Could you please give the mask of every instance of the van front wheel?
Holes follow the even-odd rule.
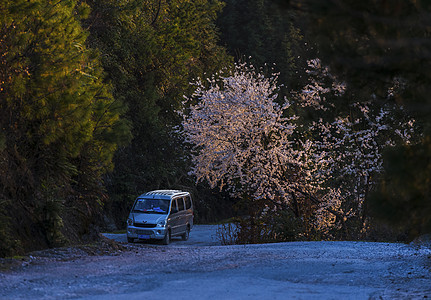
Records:
[[[165,234],[165,235],[162,242],[164,245],[168,245],[170,243],[171,237],[170,231],[167,231]]]

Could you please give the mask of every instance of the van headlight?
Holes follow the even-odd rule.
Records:
[[[165,227],[166,223],[166,220],[161,220],[163,221],[159,221],[157,224],[158,227]]]
[[[133,220],[129,218],[127,221],[127,225],[130,226],[134,225],[133,224]]]

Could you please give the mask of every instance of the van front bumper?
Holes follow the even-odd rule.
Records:
[[[127,237],[129,238],[142,239],[163,239],[165,235],[166,231],[166,229],[162,227],[150,228],[140,228],[132,226],[128,226],[127,229]]]

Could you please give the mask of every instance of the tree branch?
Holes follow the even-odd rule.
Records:
[[[158,4],[158,8],[156,12],[156,14],[153,19],[151,23],[149,24],[152,26],[154,25],[157,20],[160,13],[161,8],[161,4],[162,0],[159,0]]]

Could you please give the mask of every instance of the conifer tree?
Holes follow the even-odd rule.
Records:
[[[302,31],[299,27],[300,21],[293,9],[288,12],[282,10],[270,0],[227,0],[222,13],[218,19],[217,23],[221,32],[221,40],[226,46],[230,54],[234,56],[237,60],[242,60],[246,59],[258,67],[263,67],[265,64],[274,67],[275,71],[280,72],[279,78],[281,83],[285,85],[288,91],[295,90],[301,86],[306,80],[304,72],[306,65],[307,46]]]
[[[23,237],[23,248],[42,247],[44,238],[50,246],[57,244],[60,240],[62,205],[73,208],[76,204],[71,195],[74,191],[82,200],[91,188],[100,184],[100,176],[112,167],[112,156],[118,144],[126,141],[130,135],[127,124],[120,117],[125,107],[111,95],[109,85],[103,82],[103,74],[96,52],[88,50],[85,45],[87,34],[82,28],[80,20],[89,14],[89,7],[74,0],[54,1],[33,0],[2,1],[0,9],[1,51],[1,98],[0,109],[2,134],[0,186],[1,197],[10,203],[10,215],[15,220],[22,218],[26,229],[16,229],[17,221],[11,223],[11,230],[28,230],[27,236]]]

